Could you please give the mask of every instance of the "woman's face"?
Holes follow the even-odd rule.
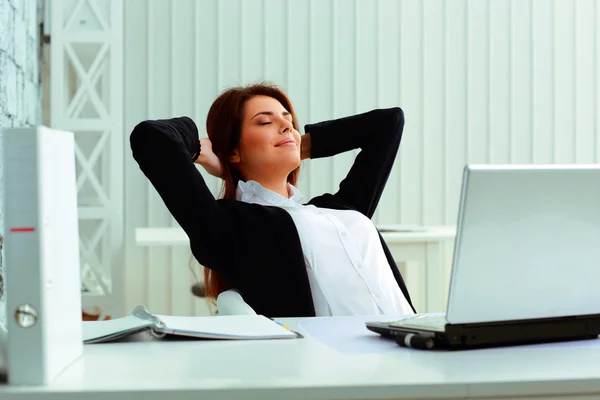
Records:
[[[246,101],[239,145],[230,158],[230,162],[235,163],[245,180],[273,179],[286,178],[288,174],[298,167],[301,161],[300,152],[300,133],[293,128],[291,115],[278,100],[265,96],[256,96]]]

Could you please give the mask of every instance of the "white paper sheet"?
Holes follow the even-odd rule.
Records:
[[[332,317],[321,317],[299,320],[298,325],[302,332],[327,345],[343,353],[380,353],[393,351],[397,351],[401,349],[394,340],[385,339],[378,334],[367,329],[366,324],[367,321],[394,321],[409,317],[405,315],[395,316],[388,315],[384,316],[354,316]]]
[[[338,317],[322,317],[303,319],[298,322],[298,326],[306,336],[310,336],[324,344],[343,353],[382,353],[407,350],[406,348],[398,346],[394,340],[384,338],[380,335],[367,329],[365,323],[369,321],[394,321],[409,317],[410,316],[360,316]],[[518,348],[531,347],[550,347],[555,348],[588,347],[600,346],[600,339],[564,341],[559,342],[523,345]],[[443,314],[428,314],[432,316]]]

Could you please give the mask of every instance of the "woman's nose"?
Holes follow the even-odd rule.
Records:
[[[282,123],[281,128],[281,133],[288,133],[293,128],[292,124],[288,120],[284,120]]]

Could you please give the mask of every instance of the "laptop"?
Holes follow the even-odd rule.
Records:
[[[386,322],[367,322],[367,328],[404,346],[425,349],[443,348],[458,349],[595,338],[600,334],[600,165],[468,165],[464,170],[450,285],[446,312],[442,314],[423,314]]]

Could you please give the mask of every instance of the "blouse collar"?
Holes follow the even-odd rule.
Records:
[[[236,190],[236,199],[248,203],[277,206],[282,207],[298,207],[303,196],[299,190],[294,186],[288,183],[288,192],[292,195],[288,198],[283,196],[270,190],[265,188],[259,182],[252,180],[244,182],[239,180]]]

